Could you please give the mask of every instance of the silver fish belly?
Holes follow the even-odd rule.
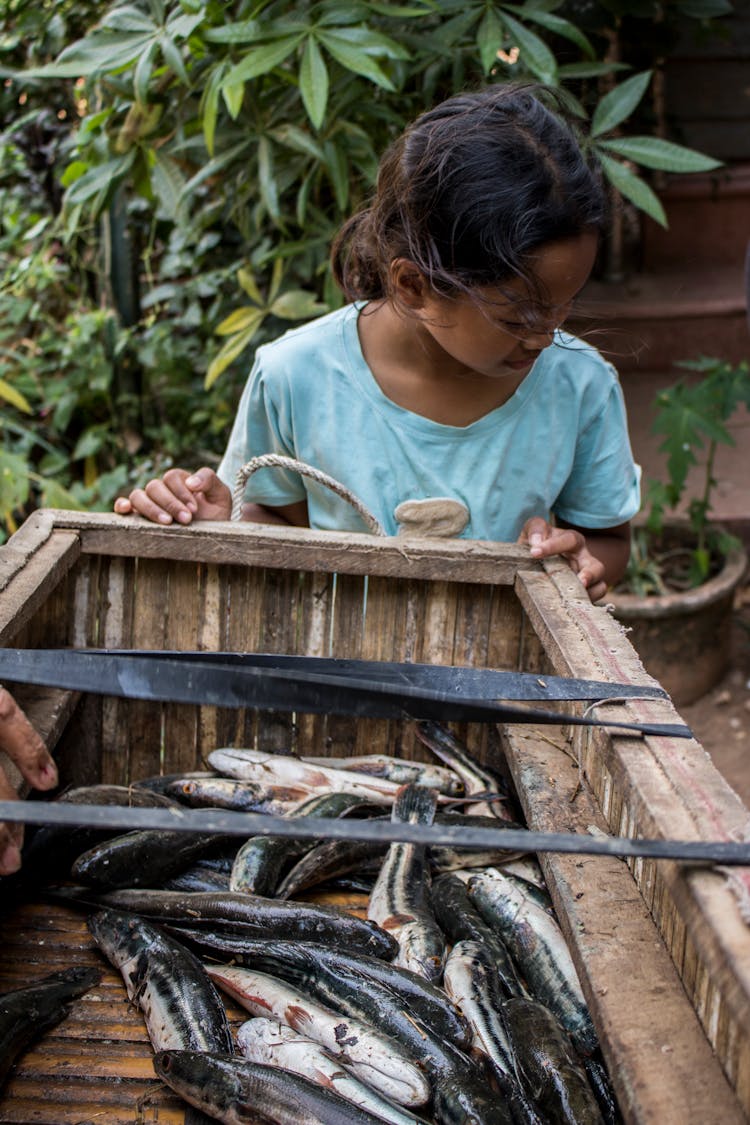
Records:
[[[486,1056],[506,1083],[513,1083],[515,1079],[512,1052],[502,1014],[502,999],[497,982],[491,956],[481,943],[471,940],[461,940],[453,946],[446,962],[443,983],[448,995],[469,1021],[473,1034],[472,1048]]]
[[[319,1043],[277,1020],[257,1016],[242,1025],[237,1032],[237,1044],[243,1056],[250,1061],[283,1068],[327,1087],[356,1104],[381,1117],[392,1125],[415,1125],[419,1119],[388,1101],[364,1082],[353,1076],[345,1066],[330,1055]]]
[[[377,778],[310,764],[296,758],[242,748],[220,748],[209,753],[208,763],[221,774],[226,777],[270,784],[306,786],[309,795],[322,792],[339,791],[357,794],[369,800],[380,804],[391,805],[399,788],[397,783]]]
[[[497,927],[524,977],[532,995],[552,1010],[582,1051],[589,1053],[597,1047],[597,1038],[575,968],[563,934],[556,920],[515,882],[493,868],[470,878],[467,885],[469,897],[489,925]]]
[[[404,1048],[365,1022],[344,1015],[319,1003],[304,991],[271,975],[232,965],[206,964],[206,971],[219,988],[255,1016],[272,1016],[306,1038],[314,1041],[364,1083],[400,1105],[417,1106],[425,1104],[430,1098],[430,1085],[423,1073],[413,1064]]]
[[[434,917],[429,902],[430,875],[426,846],[394,842],[388,849],[368,902],[368,917],[397,939],[399,950],[394,962],[432,981],[440,980],[446,954],[445,938]],[[392,818],[394,822],[431,824],[434,817],[436,801],[433,791],[411,783],[400,791],[394,804]]]
[[[382,754],[374,754],[350,757],[334,758],[302,756],[302,760],[310,764],[362,773],[371,776],[382,777],[401,785],[414,782],[450,796],[461,796],[464,788],[463,783],[454,770],[433,764],[406,760]]]

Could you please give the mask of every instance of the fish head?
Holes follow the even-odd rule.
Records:
[[[173,1090],[191,1104],[211,1114],[226,1111],[237,1105],[242,1095],[242,1082],[237,1060],[232,1057],[199,1051],[171,1049],[157,1052],[152,1060],[155,1074]]]

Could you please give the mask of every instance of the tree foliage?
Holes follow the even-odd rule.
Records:
[[[660,222],[661,206],[640,169],[688,171],[714,167],[717,161],[631,128],[651,82],[650,67],[631,68],[611,55],[611,30],[624,19],[613,4],[477,0],[142,0],[110,4],[10,0],[4,19],[3,150],[16,171],[0,175],[4,207],[0,240],[0,415],[8,452],[27,465],[26,489],[0,494],[7,527],[36,498],[106,507],[116,492],[177,461],[195,464],[217,456],[252,348],[290,325],[340,303],[328,269],[329,243],[342,220],[369,196],[380,153],[414,115],[460,88],[527,77],[563,92],[614,188]],[[729,10],[724,0],[675,0],[670,9],[703,22]],[[23,310],[16,301],[17,262],[29,250]],[[46,182],[43,207],[30,206],[25,185]],[[43,108],[48,126],[45,136],[33,135]],[[17,342],[18,332],[34,343],[26,355]]]

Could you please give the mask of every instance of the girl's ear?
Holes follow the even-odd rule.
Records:
[[[414,311],[422,309],[429,295],[429,286],[427,281],[416,265],[411,260],[404,258],[397,258],[392,261],[390,268],[390,276],[393,295],[397,302]]]

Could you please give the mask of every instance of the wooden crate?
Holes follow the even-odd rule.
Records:
[[[0,645],[18,647],[84,646],[256,651],[503,668],[652,685],[625,634],[604,607],[592,605],[563,562],[535,563],[521,547],[481,542],[402,540],[228,524],[163,529],[134,518],[42,510],[33,516],[0,552]],[[745,870],[733,873],[671,862],[546,855],[541,863],[583,984],[625,1122],[646,1125],[744,1122],[750,1110],[750,934],[737,906],[750,881]],[[503,750],[530,828],[712,841],[747,837],[750,815],[695,740],[617,735],[603,727],[472,724],[458,729],[480,761],[492,762]],[[406,723],[141,702],[47,690],[22,693],[31,714],[55,750],[67,783],[122,782],[152,774],[197,768],[216,745],[243,745],[337,754],[377,751],[429,758]],[[107,970],[101,985],[22,1059],[0,1098],[0,1123],[189,1122],[191,1111],[154,1081],[142,1018],[128,1007],[118,975]],[[0,990],[15,987],[65,963],[103,963],[78,914],[29,905],[0,916]],[[632,700],[601,705],[595,714],[614,720],[680,722],[668,700]]]

